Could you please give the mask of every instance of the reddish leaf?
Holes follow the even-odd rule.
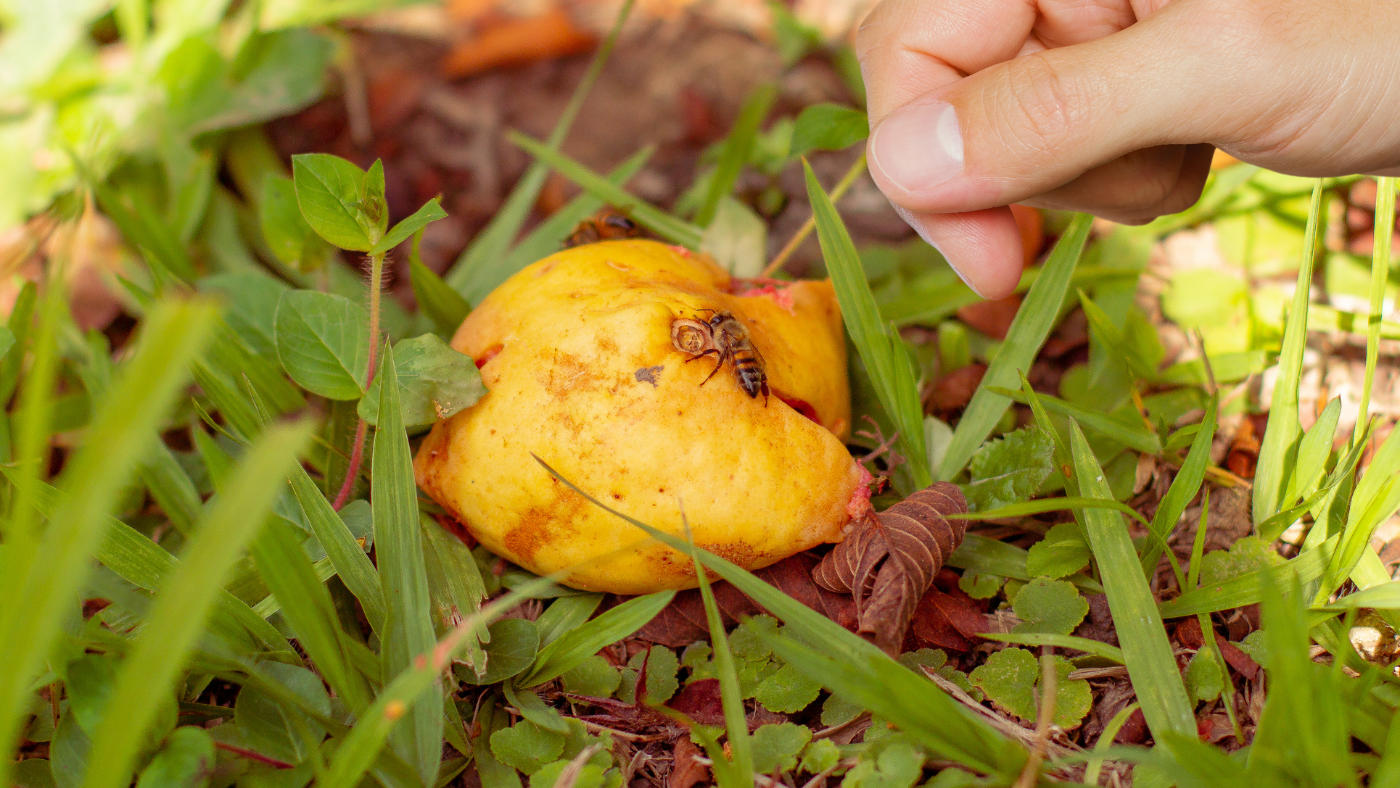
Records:
[[[696,723],[707,725],[723,725],[724,721],[719,681],[715,678],[697,680],[687,685],[666,705],[687,716]]]
[[[957,317],[970,327],[995,340],[1004,340],[1007,332],[1021,305],[1021,298],[1018,294],[996,300],[979,302],[960,308],[957,312]]]
[[[697,756],[701,754],[698,746],[693,743],[688,735],[683,735],[676,740],[673,752],[673,765],[667,780],[666,788],[690,788],[709,779],[709,769],[698,761]]]
[[[940,378],[929,391],[927,396],[929,408],[936,412],[945,413],[958,410],[966,406],[977,389],[986,371],[986,364],[974,363],[956,370]]]

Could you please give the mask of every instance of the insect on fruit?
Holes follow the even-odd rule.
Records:
[[[674,346],[692,356],[691,361],[713,354],[717,359],[717,366],[700,385],[709,381],[727,361],[731,364],[741,388],[753,399],[761,392],[764,396],[766,405],[770,393],[763,357],[752,343],[747,327],[730,312],[705,309],[712,314],[707,321],[679,319],[672,323],[672,338]]]
[[[640,227],[627,217],[611,209],[604,209],[590,218],[580,222],[564,242],[565,249],[602,241],[641,237],[643,233]]]

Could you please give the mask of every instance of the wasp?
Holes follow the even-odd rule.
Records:
[[[747,327],[729,311],[701,310],[710,313],[708,320],[677,319],[672,326],[672,338],[674,347],[693,356],[689,361],[712,355],[717,358],[717,365],[700,385],[709,381],[727,362],[731,364],[742,390],[753,399],[762,392],[766,405],[770,392],[763,356],[752,343]]]
[[[564,246],[568,248],[602,241],[641,237],[643,233],[640,227],[627,217],[610,209],[606,209],[579,223],[565,241]]]

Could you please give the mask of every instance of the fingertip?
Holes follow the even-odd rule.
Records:
[[[962,213],[940,214],[919,214],[895,206],[898,212],[923,239],[939,251],[968,286],[981,297],[990,300],[1003,298],[1013,293],[1019,283],[1023,266],[1023,249],[1020,231],[1009,208],[1001,207]]]

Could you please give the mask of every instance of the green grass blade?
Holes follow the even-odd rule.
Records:
[[[726,140],[718,162],[709,182],[709,187],[695,218],[695,224],[706,228],[713,220],[722,198],[730,193],[741,172],[751,155],[760,126],[767,117],[777,96],[777,85],[772,82],[765,82],[756,87],[746,100]]]
[[[192,533],[192,526],[199,516],[202,506],[202,501],[192,481],[169,448],[159,441],[155,441],[150,457],[141,465],[140,474],[143,482],[174,528],[187,536]]]
[[[402,418],[392,347],[387,341],[376,383],[380,386],[379,424],[375,434],[372,462],[372,500],[376,553],[386,606],[384,645],[382,655],[384,676],[394,676],[411,669],[415,661],[432,651],[435,641],[431,618],[431,604],[426,573],[410,449]],[[396,729],[395,751],[414,766],[425,783],[434,780],[441,757],[442,728],[442,688],[440,682],[426,700],[412,707],[412,724]]]
[[[549,173],[549,163],[541,157],[520,179],[505,202],[487,225],[462,254],[447,275],[447,283],[474,303],[505,279],[492,266],[497,266],[518,234],[534,205]],[[589,66],[545,144],[550,151],[558,151],[592,87],[596,82],[614,47],[636,0],[624,0],[611,29],[592,59]],[[494,284],[484,284],[494,279]]]
[[[540,650],[531,669],[516,683],[522,687],[532,687],[558,677],[604,647],[628,637],[650,621],[674,599],[675,591],[662,591],[647,595],[636,597],[610,609],[587,623],[563,635]]]
[[[282,479],[310,438],[311,424],[303,423],[270,429],[248,452],[224,492],[203,516],[174,571],[169,574],[118,677],[102,721],[93,738],[84,788],[115,788],[126,785],[146,731],[157,710],[160,698],[168,692],[199,636],[225,577],[268,517]]]
[[[1288,575],[1296,575],[1301,583],[1308,583],[1321,577],[1327,566],[1329,557],[1340,540],[1340,535],[1334,535],[1317,548],[1306,551],[1284,564],[1240,575],[1220,583],[1201,587],[1159,605],[1158,610],[1162,618],[1175,618],[1232,609],[1258,603],[1261,599],[1266,582],[1279,583]]]
[[[824,259],[838,299],[845,327],[863,362],[882,405],[898,432],[901,452],[909,465],[916,487],[921,489],[932,483],[923,424],[923,414],[913,362],[903,341],[892,327],[884,323],[854,245],[834,205],[817,180],[815,173],[804,160],[806,186]]]
[[[699,554],[682,510],[682,516],[686,531],[686,540],[694,567],[702,598],[713,654],[713,662],[720,686],[722,709],[730,752],[728,762],[730,771],[744,781],[750,780],[753,773],[753,756],[742,693],[739,684],[736,662],[728,641],[721,614],[712,590],[708,575],[701,565]],[[742,782],[732,788],[743,788]]]
[[[1333,556],[1317,597],[1318,603],[1324,602],[1350,575],[1360,561],[1365,551],[1370,550],[1370,542],[1376,528],[1400,507],[1400,430],[1393,430],[1376,453],[1354,488],[1341,541]]]
[[[1021,517],[1055,511],[1076,511],[1092,508],[1112,509],[1135,519],[1144,525],[1149,525],[1148,521],[1136,510],[1118,501],[1084,497],[1070,496],[1020,502],[984,512],[945,515],[945,519],[978,520],[990,520],[1013,517]]]
[[[118,501],[125,486],[188,377],[188,366],[211,334],[218,310],[210,301],[162,302],[147,313],[133,356],[123,365],[117,380],[92,421],[84,447],[71,456],[58,484],[65,494],[17,588],[22,593],[7,600],[0,637],[0,749],[10,753],[28,704],[27,686],[50,651],[69,603],[88,578],[90,557],[101,542],[108,514]],[[8,757],[0,761],[0,784],[9,784]]]
[[[469,285],[468,296],[479,300],[506,278],[525,267],[559,250],[563,242],[581,222],[597,213],[604,205],[603,201],[585,191],[544,220],[510,251],[499,271],[493,269],[489,276],[484,272]],[[655,151],[655,146],[646,146],[605,176],[609,182],[620,188],[643,167]]]
[[[699,227],[671,215],[633,195],[569,157],[517,132],[509,132],[506,138],[556,170],[583,189],[668,241],[693,249],[699,249],[702,232]]]
[[[1146,722],[1155,735],[1170,731],[1183,735],[1197,735],[1194,714],[1152,593],[1141,570],[1136,551],[1120,517],[1103,509],[1087,509],[1082,514],[1084,531],[1100,571],[1111,613],[1116,625],[1130,679],[1141,703]],[[1112,496],[1102,470],[1077,424],[1071,422],[1070,434],[1075,476],[1083,495],[1111,500]]]
[[[343,521],[303,468],[294,468],[290,476],[291,488],[317,537],[344,584],[359,601],[373,630],[383,636],[386,612],[382,584],[374,566]]]
[[[926,680],[891,659],[877,647],[729,561],[704,550],[697,550],[696,555],[700,563],[733,585],[786,624],[788,634],[821,651],[843,670],[866,676],[872,671],[879,671],[886,688],[880,691],[879,696],[899,695],[890,691],[892,678],[900,681],[919,680],[918,686],[929,686]],[[981,720],[968,714],[943,692],[933,691],[914,703],[921,722],[949,748],[968,753],[973,762],[989,764],[1024,763],[1024,750],[997,732]],[[553,476],[594,504],[639,528],[655,539],[681,552],[689,552],[688,543],[615,510],[578,488],[537,457],[537,461]],[[824,673],[813,673],[814,678],[824,682],[830,677]]]
[[[1313,187],[1302,255],[1291,307],[1288,314],[1278,365],[1278,375],[1274,385],[1267,426],[1261,442],[1253,490],[1252,511],[1254,523],[1262,523],[1283,507],[1282,493],[1294,466],[1296,446],[1302,428],[1298,419],[1300,380],[1306,343],[1308,304],[1318,238],[1322,223],[1323,185],[1319,179]]]
[[[989,390],[991,386],[1014,387],[1019,383],[1019,373],[1029,370],[1034,358],[1051,330],[1088,237],[1093,217],[1077,214],[1054,248],[1024,300],[1008,331],[1006,338],[984,376],[982,384],[964,411],[937,475],[939,479],[950,480],[959,473],[988,436],[1011,402],[1010,398]]]
[[[1204,479],[1204,475],[1210,464],[1210,451],[1216,426],[1216,416],[1218,408],[1218,397],[1212,397],[1186,458],[1154,515],[1150,529],[1155,538],[1146,545],[1143,552],[1141,562],[1145,575],[1150,578],[1155,571],[1162,552],[1161,547],[1190,502],[1196,495]]]
[[[296,635],[297,641],[330,687],[357,715],[371,703],[371,693],[361,674],[353,669],[348,636],[342,631],[330,593],[301,546],[299,537],[305,533],[293,533],[294,525],[276,519],[265,527],[252,546],[252,554],[259,574],[275,599],[287,624]]]
[[[1052,396],[1041,394],[1037,397],[1047,411],[1071,417],[1083,427],[1097,431],[1136,451],[1152,454],[1160,453],[1163,448],[1156,433],[1148,429],[1139,416],[1121,419],[1109,414],[1098,413],[1072,404]],[[1029,401],[1024,392],[1017,389],[998,386],[988,386],[984,383],[983,387],[991,393],[1027,405]]]
[[[1375,213],[1368,317],[1367,324],[1367,348],[1364,380],[1360,395],[1358,415],[1353,440],[1359,441],[1365,428],[1364,424],[1368,417],[1369,404],[1379,352],[1379,345],[1384,313],[1384,297],[1388,278],[1391,268],[1391,246],[1395,222],[1397,179],[1393,177],[1378,177]]]

